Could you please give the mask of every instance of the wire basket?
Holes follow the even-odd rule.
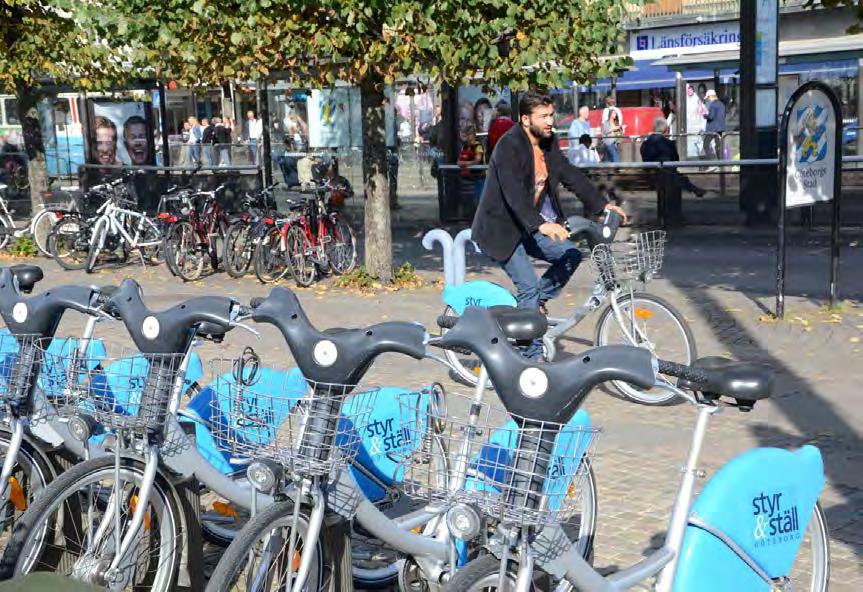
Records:
[[[217,447],[236,459],[269,459],[281,464],[291,475],[318,476],[330,474],[355,458],[360,448],[361,436],[366,426],[378,392],[377,388],[354,392],[354,386],[322,383],[305,379],[297,368],[287,371],[244,366],[241,359],[213,360],[210,365],[212,375],[209,417],[201,418],[209,423]]]
[[[35,335],[14,335],[3,329],[0,333],[0,402],[3,406],[16,408],[27,401],[30,394],[33,377],[38,369],[38,358],[40,337]]]
[[[564,521],[581,511],[581,492],[589,472],[587,459],[594,453],[600,430],[590,425],[586,412],[580,411],[566,424],[543,422],[525,423],[525,419],[508,414],[502,406],[485,402],[477,404],[472,397],[448,392],[445,405],[429,405],[414,396],[400,397],[400,403],[405,407],[401,416],[409,418],[403,426],[410,448],[421,452],[404,454],[401,463],[403,487],[408,494],[431,503],[468,503],[479,507],[487,516],[506,523],[533,526]],[[449,452],[449,469],[442,475],[440,466],[429,462],[415,443],[427,438],[430,430],[441,447]]]
[[[43,367],[40,373],[40,383],[48,401],[52,403],[58,414],[65,416],[80,414],[90,415],[106,428],[136,432],[161,433],[165,425],[168,405],[175,389],[181,387],[183,354],[144,354],[130,348],[107,343],[98,339],[80,340],[53,340],[48,347],[42,349]]]
[[[655,230],[637,234],[632,237],[630,241],[596,245],[591,254],[591,266],[600,281],[607,287],[611,287],[622,282],[635,281],[646,281],[661,269],[663,261],[666,238],[666,232],[661,230]]]

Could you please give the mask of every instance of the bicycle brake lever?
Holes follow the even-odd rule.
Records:
[[[250,326],[244,323],[238,322],[236,320],[229,322],[229,326],[232,327],[241,328],[253,334],[260,340],[261,336],[260,332],[254,329]]]

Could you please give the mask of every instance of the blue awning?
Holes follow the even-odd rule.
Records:
[[[654,65],[652,60],[642,60],[634,62],[630,68],[618,75],[616,85],[617,90],[634,90],[660,88],[673,88],[675,84],[675,72],[670,70],[665,65]],[[686,70],[684,78],[688,80],[711,80],[714,76],[714,70]],[[589,86],[594,89],[611,89],[611,78],[602,78]],[[733,74],[734,70],[724,69],[720,71],[720,76],[727,76]],[[586,89],[587,85],[581,87]]]

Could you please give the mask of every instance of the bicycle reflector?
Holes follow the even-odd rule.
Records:
[[[634,310],[634,315],[636,319],[644,320],[652,318],[653,312],[644,308],[640,308],[636,307]]]
[[[264,224],[269,225],[273,225],[274,223],[274,219],[270,217],[264,217],[263,220]]]

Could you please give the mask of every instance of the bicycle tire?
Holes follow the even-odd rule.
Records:
[[[32,219],[29,228],[36,246],[41,255],[47,257],[51,257],[49,246],[49,239],[51,232],[56,224],[57,220],[55,212],[47,209],[43,209]]]
[[[22,442],[11,477],[14,478],[24,496],[23,500],[25,505],[23,510],[19,508],[20,500],[6,502],[4,507],[0,508],[2,525],[2,532],[0,532],[0,555],[4,551],[10,535],[25,510],[56,476],[56,472],[45,452],[40,449],[36,443],[32,443],[25,437]],[[0,430],[0,453],[5,459],[7,455],[11,434],[5,430]]]
[[[639,309],[639,302],[645,303],[644,314],[651,318],[656,313],[650,312],[650,308],[659,311],[671,318],[678,328],[684,342],[678,353],[676,349],[674,354],[664,353],[659,357],[684,364],[689,364],[697,360],[697,347],[691,329],[682,314],[664,299],[649,293],[637,292],[621,295],[618,300],[621,309],[627,310],[630,302],[634,303],[634,317]],[[652,393],[620,381],[612,381],[611,385],[624,399],[650,406],[659,406],[680,403],[675,394],[666,388]],[[610,304],[601,313],[596,325],[594,344],[600,346],[623,342],[625,338],[618,340],[610,340],[608,336],[611,329],[617,323]],[[626,344],[642,346],[639,344],[631,344],[627,339]],[[685,351],[685,357],[679,357]],[[668,333],[663,331],[663,335]]]
[[[349,273],[355,269],[357,262],[356,238],[352,228],[345,220],[338,217],[334,220],[329,220],[325,224],[331,240],[327,243],[326,252],[330,268],[337,275],[343,275]]]
[[[152,265],[159,265],[165,261],[163,236],[158,224],[149,217],[144,220],[144,227],[138,240],[139,243],[156,243],[152,246],[144,246],[138,247],[140,253],[146,263]]]
[[[39,571],[58,571],[64,568],[74,568],[74,561],[70,562],[53,544],[50,550],[43,547],[38,550],[34,559],[31,552],[24,554],[28,542],[43,529],[42,524],[54,520],[53,516],[62,512],[64,539],[72,535],[72,529],[67,528],[66,520],[72,521],[85,514],[80,510],[77,487],[86,487],[89,480],[99,483],[113,478],[115,469],[113,456],[103,456],[77,464],[54,479],[22,516],[0,560],[0,581],[33,572],[34,563],[41,560]],[[160,536],[167,534],[169,539],[165,545],[166,555],[155,562],[158,578],[133,586],[132,590],[152,590],[156,592],[167,592],[174,589],[180,563],[183,519],[181,507],[175,491],[164,477],[158,473],[152,490],[150,504],[161,509],[157,521]],[[140,483],[145,467],[141,461],[123,456],[120,470],[125,481]],[[158,529],[152,527],[155,511],[150,518],[150,527],[141,526],[152,534]],[[67,494],[70,501],[61,510],[57,507],[64,504]],[[72,549],[81,548],[81,542],[73,545]],[[141,555],[135,554],[136,561]]]
[[[307,287],[311,286],[315,281],[317,277],[317,266],[308,254],[312,251],[312,246],[302,227],[298,225],[292,225],[288,228],[286,239],[287,259],[291,274],[298,286]]]
[[[63,269],[71,271],[83,270],[86,265],[86,258],[89,251],[89,239],[92,229],[89,223],[76,215],[67,215],[55,225],[49,238],[49,249],[52,257]],[[66,226],[70,227],[67,231]]]
[[[457,572],[447,584],[445,589],[449,592],[489,592],[498,590],[498,575],[500,571],[500,560],[492,554],[485,554],[469,562]],[[549,586],[543,582],[549,579],[547,575],[539,569],[535,568],[533,582],[530,588],[531,591],[548,590]],[[515,590],[515,584],[518,565],[515,561],[510,561],[508,567],[508,590]]]
[[[0,249],[6,248],[9,244],[15,231],[14,225],[10,219],[3,216],[0,219]]]
[[[260,282],[266,284],[275,282],[283,278],[291,271],[289,263],[285,258],[285,254],[281,250],[281,229],[277,227],[271,227],[257,244],[253,255],[255,275]],[[283,266],[278,270],[276,265],[281,262]]]
[[[223,258],[225,269],[228,275],[233,278],[242,278],[248,271],[251,266],[254,255],[253,243],[250,236],[252,229],[248,222],[240,221],[230,225],[226,234]]]
[[[223,554],[208,582],[205,592],[226,592],[233,589],[231,585],[243,570],[258,541],[267,536],[280,522],[293,521],[294,502],[290,500],[275,503],[259,512],[240,532],[234,539]],[[316,558],[313,562],[306,588],[312,590],[323,590],[327,572],[332,575],[337,567],[327,561],[333,558],[326,552],[332,542],[330,529],[325,520],[321,527],[320,535],[315,547]],[[301,529],[307,529],[310,510],[306,507],[301,507],[299,514]],[[334,592],[348,588],[332,588]],[[297,540],[304,536],[300,534]],[[312,586],[307,585],[312,581]]]
[[[196,234],[192,226],[188,221],[182,220],[172,225],[166,233],[164,244],[164,251],[169,268],[174,275],[188,282],[198,280],[203,273],[204,259],[199,248]]]

